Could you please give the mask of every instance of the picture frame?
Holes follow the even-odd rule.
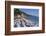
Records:
[[[44,33],[45,32],[45,4],[44,3],[36,3],[36,2],[18,2],[18,1],[5,1],[5,35],[18,35],[18,34],[35,34],[35,33]],[[17,11],[18,13],[16,14],[16,11],[15,10],[20,9],[21,11],[24,12],[23,14],[25,15],[22,15],[25,16],[26,15],[25,12],[32,15],[35,15],[36,17],[39,16],[39,19],[36,21],[36,18],[35,21],[33,20],[35,22],[36,21],[38,25],[39,24],[39,27],[38,26],[36,26],[36,23],[34,27],[29,27],[27,23],[26,27],[23,27],[22,28],[18,26],[16,27],[16,25],[15,25],[15,28],[13,27],[13,25],[16,22],[14,18],[19,15],[23,13],[19,13],[18,11],[20,10]],[[31,12],[33,12],[33,13],[28,13],[28,12],[30,12],[31,9]],[[39,9],[39,12],[38,12],[38,9]],[[27,15],[28,17],[29,15]],[[37,10],[37,13],[36,10]],[[16,16],[13,16],[16,15]],[[34,19],[34,18],[31,18]],[[36,9],[34,10],[34,9]],[[24,11],[26,11],[24,12]],[[27,12],[27,11],[29,11]],[[29,22],[30,23],[30,21]],[[22,11],[23,10],[23,11]],[[32,17],[33,17],[33,16]],[[26,20],[26,19],[25,19]],[[29,19],[30,20],[30,19]],[[39,21],[38,21],[39,20]],[[14,21],[15,21],[15,22]],[[37,21],[38,21],[38,22]],[[32,29],[33,28],[33,29]]]

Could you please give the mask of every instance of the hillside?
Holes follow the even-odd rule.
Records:
[[[36,16],[30,15],[29,14],[25,13],[22,11],[18,9],[17,9],[17,13],[15,9],[15,13],[14,14],[20,14],[22,16],[20,17],[21,19],[18,19],[18,21],[15,20],[15,26],[19,26],[20,27],[19,25],[21,25],[21,27],[23,26],[24,27],[24,26],[30,26],[31,27],[31,26],[38,26],[39,23],[39,17]],[[15,15],[15,17],[17,20],[16,15]],[[18,25],[17,25],[17,22],[19,22]],[[22,21],[20,22],[20,20]],[[21,23],[19,24],[19,23]],[[24,24],[24,25],[23,25]]]

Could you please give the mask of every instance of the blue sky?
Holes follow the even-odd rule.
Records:
[[[19,9],[22,11],[30,15],[39,16],[39,9]]]

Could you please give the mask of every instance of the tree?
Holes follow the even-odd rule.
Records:
[[[20,10],[15,8],[14,11],[14,16],[18,14],[21,15],[21,11]]]

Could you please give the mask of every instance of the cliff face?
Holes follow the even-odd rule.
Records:
[[[19,10],[20,13],[17,12],[17,14],[20,14],[16,16],[16,15],[14,15],[14,27],[38,27],[39,24],[39,17],[36,16],[29,15]],[[20,15],[21,14],[21,15]]]

